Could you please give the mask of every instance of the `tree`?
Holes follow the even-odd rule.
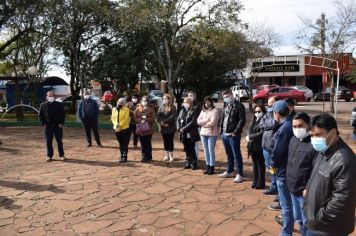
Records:
[[[64,64],[70,75],[70,88],[72,96],[72,104],[71,111],[75,112],[76,98],[80,91],[88,82],[87,77],[89,74],[92,60],[95,56],[105,40],[105,38],[111,35],[107,25],[108,24],[107,13],[111,11],[115,4],[108,0],[63,0],[59,2],[54,0],[56,4],[53,9],[52,20],[57,26],[56,31],[56,39],[54,43],[56,49],[62,52],[65,58]]]
[[[332,60],[337,60],[340,59],[342,54],[349,50],[352,50],[352,46],[355,42],[356,30],[356,4],[353,0],[335,1],[336,17],[331,21],[327,20],[324,14],[318,19],[317,24],[314,24],[312,19],[301,17],[301,19],[307,30],[300,33],[300,41],[297,46],[302,52],[306,52],[310,54],[318,54],[325,58],[332,59],[327,61],[327,66],[332,68]],[[329,76],[331,79],[330,84],[331,88],[334,88],[334,73],[332,70],[328,70]],[[334,105],[334,94],[331,94],[330,103],[331,112],[335,112]]]
[[[168,87],[171,89],[174,83],[178,83],[178,76],[181,72],[184,64],[190,59],[184,56],[190,56],[179,50],[184,49],[184,39],[186,31],[189,31],[189,28],[201,22],[205,22],[211,26],[229,26],[239,24],[238,14],[243,7],[238,0],[221,0],[213,1],[210,5],[201,0],[170,0],[166,1],[152,0],[151,1],[143,0],[125,1],[121,10],[125,12],[123,19],[120,23],[120,28],[141,29],[139,28],[149,29],[151,33],[151,40],[155,46],[155,56],[162,68],[165,78],[168,83]]]

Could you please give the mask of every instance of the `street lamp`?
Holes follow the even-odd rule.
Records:
[[[27,76],[28,74],[29,79],[28,83],[24,90],[23,97],[23,101],[25,104],[26,100],[25,102],[25,98],[27,91],[27,90],[29,87],[31,83],[32,81],[33,83],[33,78],[37,76],[39,72],[38,68],[36,66],[32,66],[30,67],[29,67],[27,71]]]
[[[29,76],[36,76],[39,72],[38,68],[36,66],[32,66],[28,68],[27,73]]]

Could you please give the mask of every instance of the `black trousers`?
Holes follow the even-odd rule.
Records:
[[[197,162],[197,157],[195,149],[195,141],[190,138],[183,138],[182,143],[183,141],[184,150],[186,154],[186,158],[187,164],[196,164]]]
[[[265,187],[265,161],[264,159],[262,149],[261,152],[257,151],[252,151],[251,153],[251,157],[253,164],[253,185],[255,185],[255,187],[261,188]]]
[[[130,132],[131,132],[129,128],[122,130],[119,132],[115,132],[115,134],[120,146],[120,153],[123,154],[127,154],[128,152],[128,146],[130,138]]]
[[[173,152],[174,148],[174,140],[175,132],[171,133],[167,133],[163,134],[162,132],[162,135],[164,143],[164,147],[165,151],[172,152]]]
[[[152,160],[152,135],[142,135],[144,136],[139,135],[139,138],[141,145],[142,159],[151,160]]]
[[[91,130],[93,131],[96,142],[99,146],[100,143],[101,145],[100,138],[98,130],[98,120],[96,119],[83,119],[83,122],[82,122],[84,126],[87,139],[87,140],[90,145],[92,143],[91,136]]]
[[[53,140],[53,138],[54,136],[57,142],[59,156],[62,157],[64,156],[63,141],[62,143],[63,133],[63,129],[58,127],[58,125],[47,125],[45,129],[46,144],[47,150],[47,157],[52,158],[53,156],[53,144],[52,146]]]
[[[129,134],[130,136],[133,135],[133,145],[136,146],[137,146],[138,142],[138,138],[139,140],[138,136],[135,131],[136,131],[136,125],[134,124],[130,124],[130,131],[131,133]]]

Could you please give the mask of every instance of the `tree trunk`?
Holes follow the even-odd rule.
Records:
[[[331,81],[330,82],[331,91],[330,102],[330,111],[331,113],[335,113],[335,104],[334,99],[335,101],[335,96],[338,96],[338,91],[335,90],[334,79],[334,75],[333,73],[329,71],[329,76]]]

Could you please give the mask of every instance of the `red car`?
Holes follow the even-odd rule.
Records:
[[[294,100],[296,105],[299,102],[305,102],[306,100],[304,92],[288,87],[275,87],[277,88],[273,88],[266,90],[261,90],[253,97],[253,101],[257,104],[263,104],[267,103],[269,97],[276,96],[280,97],[279,98],[279,99],[283,99],[290,98]]]
[[[113,93],[110,91],[105,91],[102,97],[101,96],[101,101],[106,102],[107,102],[111,101],[114,97]]]

